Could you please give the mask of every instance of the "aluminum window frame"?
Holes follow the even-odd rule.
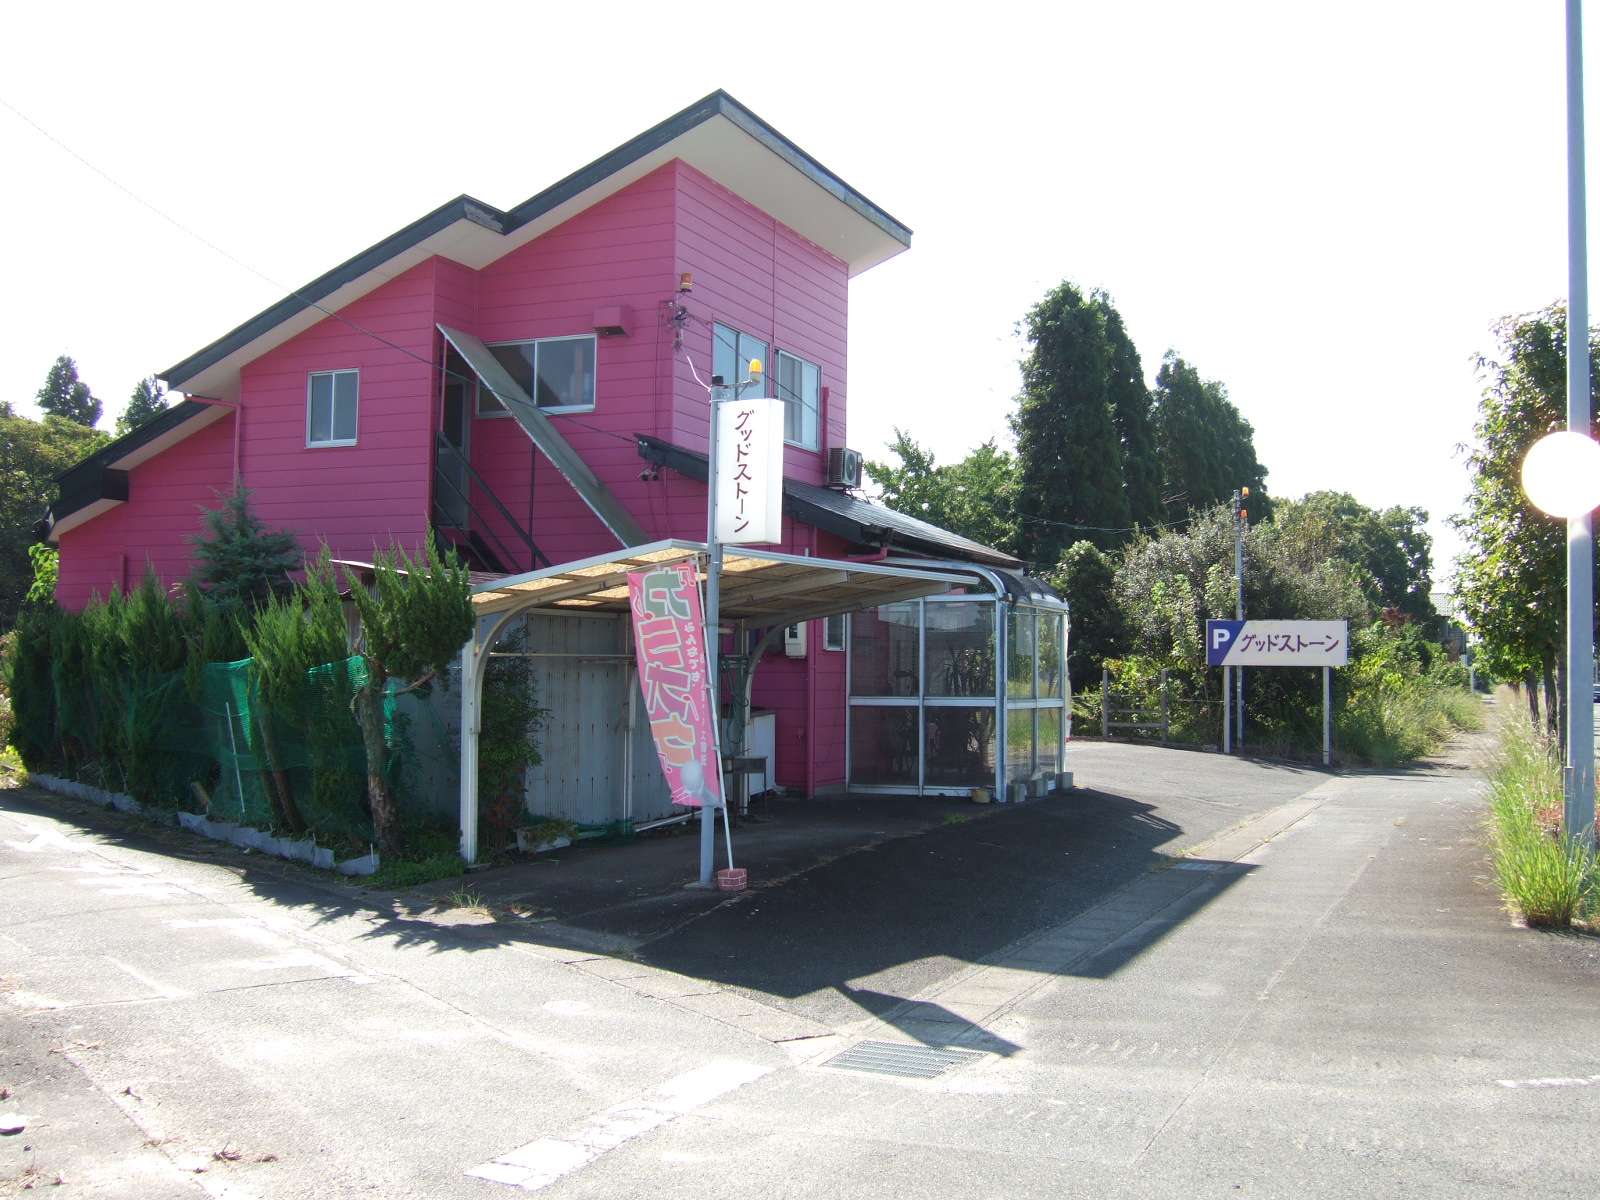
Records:
[[[997,799],[1005,797],[1007,785],[1041,778],[1039,711],[1058,710],[1054,759],[1057,771],[1066,770],[1066,752],[1070,737],[1071,697],[1066,672],[1071,618],[1066,610],[1054,606],[1012,602],[1001,594],[935,595],[908,602],[918,605],[918,689],[914,696],[858,696],[852,693],[854,641],[852,636],[853,612],[845,617],[846,686],[845,757],[847,788],[863,794],[907,794],[906,786],[856,783],[853,778],[853,736],[848,711],[859,706],[915,708],[920,731],[926,729],[929,708],[990,708],[994,713],[994,793]],[[935,604],[985,601],[991,605],[996,665],[994,693],[988,696],[934,696],[927,693],[928,609]],[[1009,696],[1010,629],[1014,615],[1027,614],[1033,625],[1033,679],[1028,696]],[[1063,696],[1053,697],[1038,695],[1039,649],[1038,623],[1043,619],[1060,622],[1055,654],[1063,683]],[[973,786],[928,785],[928,765],[925,741],[919,740],[916,795],[970,795]],[[1012,777],[1009,742],[1014,724],[1028,729],[1030,770],[1025,777]]]
[[[491,352],[498,347],[533,345],[535,349],[532,378],[533,388],[529,398],[540,412],[555,415],[592,412],[597,410],[600,372],[598,349],[599,338],[595,333],[517,339],[484,343]],[[538,348],[547,343],[586,341],[594,346],[593,359],[594,366],[591,398],[587,404],[575,405],[543,406],[538,403],[538,381],[539,377]],[[481,380],[476,379],[473,406],[473,419],[493,419],[513,416],[510,411]],[[487,411],[483,409],[484,398],[489,397],[498,408]]]
[[[359,437],[360,385],[360,368],[336,368],[334,369],[307,372],[306,397],[306,432],[305,449],[349,447],[357,445]],[[354,423],[356,434],[348,439],[331,437],[322,441],[313,438],[313,408],[315,380],[325,377],[335,381],[339,375],[349,375],[355,378],[355,390],[351,402],[355,410]],[[330,383],[329,433],[337,428],[338,395],[337,383]]]
[[[712,321],[712,375],[718,374],[715,367],[718,343],[732,351],[736,368],[742,358],[745,362],[761,360],[768,379],[772,379],[771,372],[772,362],[769,357],[773,352],[773,344],[770,339],[764,339],[721,320]],[[743,385],[737,379],[730,381],[724,376],[725,399],[736,400],[742,397],[746,391],[755,391],[758,395],[767,385],[763,382],[751,382]],[[758,356],[742,355],[740,349],[740,344],[745,338],[762,346],[762,353]],[[733,335],[731,343],[721,336],[723,332]]]
[[[787,406],[785,425],[785,444],[813,452],[820,452],[822,440],[822,369],[820,365],[787,350],[773,349],[772,389],[774,396],[784,401],[785,405],[796,404],[811,414],[814,438],[812,442],[792,439],[787,436]],[[789,359],[803,367],[811,367],[816,373],[817,393],[813,403],[808,403],[804,397],[779,395],[780,367],[783,359]],[[786,392],[792,389],[782,388]]]

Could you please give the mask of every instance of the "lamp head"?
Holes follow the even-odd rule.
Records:
[[[1529,500],[1543,512],[1558,518],[1576,517],[1592,511],[1600,502],[1600,444],[1579,432],[1561,431],[1546,435],[1531,447],[1523,462],[1521,476],[1524,490]]]

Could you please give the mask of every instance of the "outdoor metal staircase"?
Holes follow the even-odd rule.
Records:
[[[530,535],[444,433],[436,431],[433,524],[442,541],[457,550],[470,564],[497,574],[519,574],[551,565]],[[473,503],[474,490],[503,520],[502,532],[498,532],[480,504]]]

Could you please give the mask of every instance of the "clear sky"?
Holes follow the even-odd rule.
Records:
[[[862,2],[722,8],[658,4],[433,3],[89,4],[12,5],[0,49],[0,97],[132,192],[258,273],[193,240],[0,107],[0,219],[7,230],[0,394],[26,411],[56,354],[70,353],[113,419],[138,379],[184,358],[297,287],[462,191],[508,208],[717,87],[723,87],[916,232],[910,251],[857,279],[851,292],[850,443],[875,458],[898,425],[948,460],[1005,431],[1019,379],[1016,322],[1062,278],[1111,293],[1152,377],[1169,347],[1221,382],[1252,425],[1273,494],[1344,489],[1370,505],[1424,505],[1446,559],[1457,544],[1441,520],[1459,507],[1467,479],[1455,446],[1468,439],[1480,385],[1473,364],[1497,319],[1565,296],[1563,9],[1559,0],[1354,0],[1341,4],[1073,0],[957,7]]]

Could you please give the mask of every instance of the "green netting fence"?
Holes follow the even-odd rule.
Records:
[[[183,671],[123,677],[117,695],[64,686],[64,672],[54,671],[56,714],[64,743],[75,747],[79,777],[98,772],[102,784],[159,806],[199,809],[197,783],[209,796],[210,817],[287,831],[301,825],[323,839],[362,848],[373,836],[367,797],[367,754],[351,700],[368,681],[365,660],[356,656],[309,670],[292,706],[266,704],[252,676],[251,659],[205,665],[193,680]],[[397,701],[393,679],[384,705],[387,776],[403,820],[427,818],[427,806],[416,785],[419,757],[408,728],[412,720]],[[453,740],[426,699],[437,764],[454,771]]]

